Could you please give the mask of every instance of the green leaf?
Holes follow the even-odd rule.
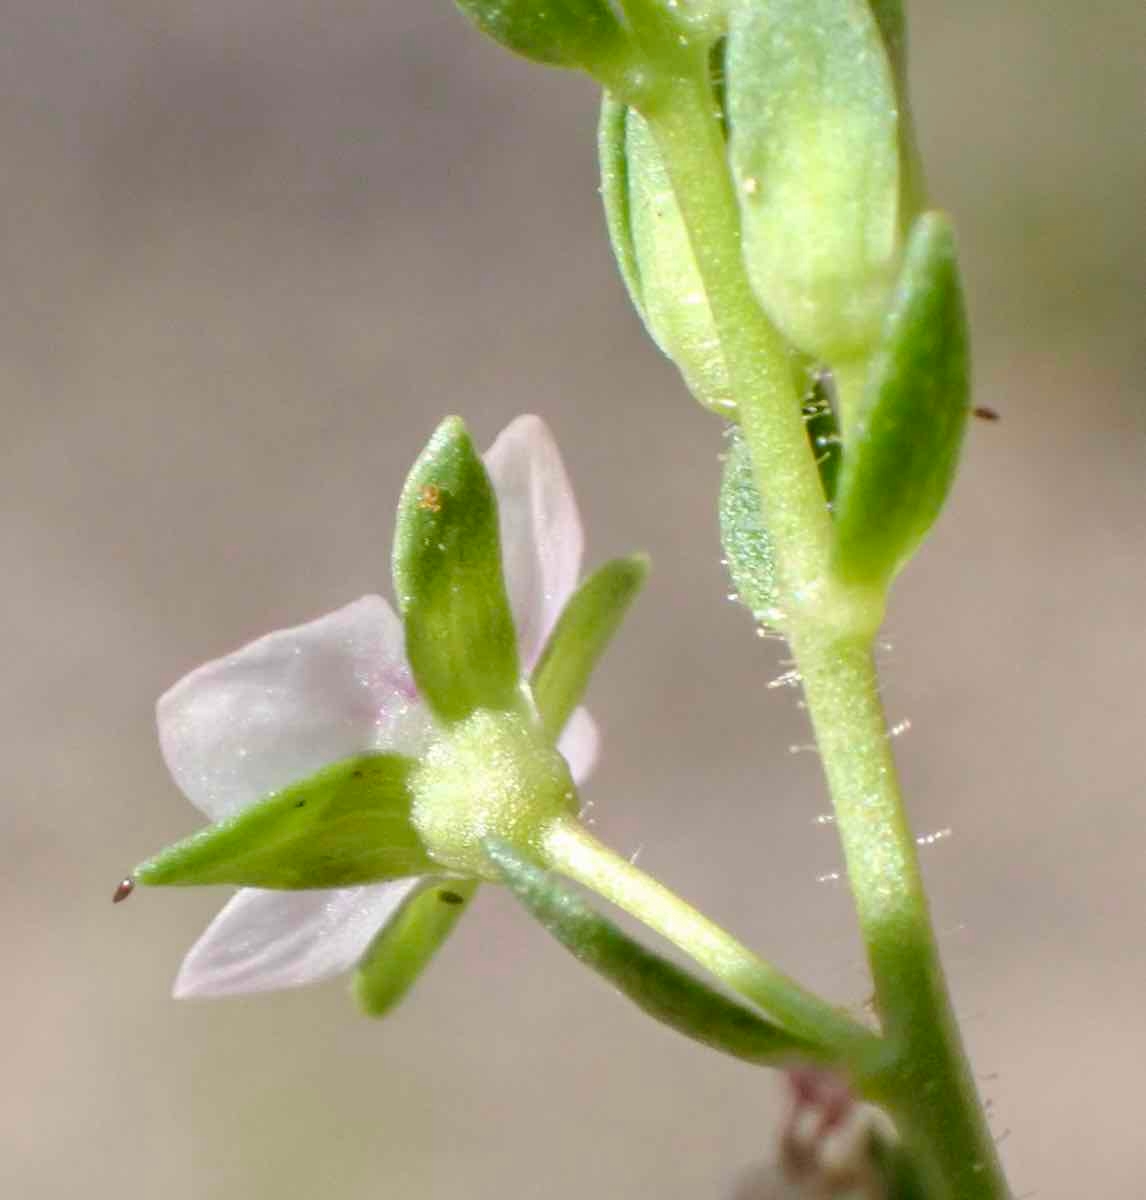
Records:
[[[468,906],[478,887],[476,880],[428,879],[410,895],[374,939],[356,970],[353,986],[359,1005],[367,1015],[380,1018],[393,1009],[406,995],[449,935]]]
[[[458,6],[484,33],[503,46],[534,61],[549,65],[586,69],[592,73],[607,69],[628,51],[628,37],[607,0],[457,0]]]
[[[603,96],[598,129],[598,155],[601,178],[601,193],[610,243],[623,281],[633,306],[645,321],[640,279],[632,233],[628,165],[626,149],[627,106],[607,92]]]
[[[969,407],[968,337],[953,234],[945,215],[930,212],[917,221],[908,244],[904,266],[878,349],[872,361],[854,430],[846,446],[835,506],[834,570],[849,581],[883,584],[905,563],[929,530],[945,503],[956,469]]]
[[[866,0],[759,0],[733,8],[726,59],[730,157],[741,210],[745,265],[756,296],[773,321],[798,349],[824,362],[861,357],[877,339],[895,271],[899,246],[898,210],[899,162],[896,88],[881,34]]]
[[[476,709],[517,710],[521,704],[516,636],[502,572],[496,501],[489,478],[461,419],[454,417],[443,420],[409,474],[399,504],[393,554],[394,584],[405,626],[407,654],[419,689],[436,715],[447,722],[460,721]]]
[[[575,892],[551,873],[530,863],[504,843],[491,840],[486,842],[487,852],[518,899],[537,920],[580,961],[596,971],[647,1014],[692,1039],[736,1057],[758,1064],[774,1064],[817,1054],[814,1048],[727,998],[672,963],[641,946],[604,917],[592,910]]]
[[[707,407],[726,416],[736,410],[724,351],[708,296],[694,256],[690,237],[666,168],[648,123],[632,108],[627,113],[625,147],[629,195],[628,218],[640,287],[641,309],[648,331],[660,349],[676,364],[692,394]]]
[[[361,756],[337,763],[162,851],[136,869],[134,878],[147,885],[193,885],[222,884],[285,889],[342,887],[406,877],[435,869],[409,819],[412,801],[407,784],[414,762],[396,753]]]
[[[643,554],[608,562],[586,579],[566,605],[532,674],[531,683],[534,698],[546,735],[556,740],[573,710],[582,698],[591,673],[644,583],[648,573],[649,561]]]

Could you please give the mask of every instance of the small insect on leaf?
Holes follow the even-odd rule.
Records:
[[[135,889],[135,880],[131,877],[127,877],[120,882],[113,893],[112,902],[116,904],[120,903],[125,900],[132,894]]]
[[[422,487],[418,502],[420,509],[438,514],[441,510],[441,496],[440,489],[431,482]]]

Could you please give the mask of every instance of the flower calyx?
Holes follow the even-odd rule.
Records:
[[[538,849],[551,822],[577,812],[577,793],[567,763],[531,721],[515,713],[481,709],[453,727],[431,747],[412,776],[412,820],[431,858],[446,870],[461,875],[499,881],[500,872],[488,859],[482,843],[492,836],[527,854]]]

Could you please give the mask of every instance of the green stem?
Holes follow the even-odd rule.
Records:
[[[830,789],[875,988],[877,1010],[894,1055],[892,1068],[869,1094],[891,1112],[907,1145],[934,1178],[937,1194],[965,1200],[997,1200],[1010,1194],[961,1041],[941,966],[911,830],[904,811],[868,638],[818,638],[813,634],[793,634],[792,643]]]
[[[661,66],[665,84],[642,111],[656,137],[682,213],[718,331],[777,564],[782,598],[780,621],[790,638],[828,779],[875,986],[877,1005],[895,1060],[866,1094],[886,1107],[929,1177],[936,1196],[961,1200],[1000,1200],[1009,1194],[954,1019],[938,955],[912,837],[903,808],[871,656],[872,639],[882,617],[884,596],[842,584],[830,572],[831,522],[800,412],[786,346],[757,305],[741,258],[738,208],[703,56],[683,50]]]
[[[793,365],[785,342],[760,309],[743,269],[736,201],[731,179],[724,165],[724,142],[707,77],[707,51],[698,51],[679,65],[693,67],[687,74],[682,68],[643,113],[658,143],[690,236],[737,404],[741,428],[750,447],[778,561],[783,562],[790,601],[797,605],[813,599],[809,590],[825,576],[832,529],[815,463],[809,452]]]
[[[828,1049],[835,1060],[842,1060],[860,1082],[874,1076],[884,1063],[884,1048],[878,1037],[758,956],[667,888],[598,841],[576,820],[565,819],[554,822],[545,833],[540,850],[547,865],[612,902],[670,941],[731,988],[777,1020],[789,1032]]]

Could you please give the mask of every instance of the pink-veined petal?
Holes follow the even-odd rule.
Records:
[[[578,707],[571,715],[558,741],[558,750],[566,760],[575,783],[579,785],[588,778],[595,766],[599,752],[600,738],[599,728],[585,707]]]
[[[431,730],[429,716],[417,697],[405,657],[401,624],[387,602],[379,596],[367,596],[337,611],[306,624],[267,635],[232,654],[201,666],[173,686],[158,702],[157,715],[162,752],[175,781],[194,804],[216,821],[330,764],[360,753],[386,751],[417,754]]]
[[[583,534],[573,490],[556,444],[546,424],[538,417],[528,414],[515,419],[501,433],[484,457],[498,500],[500,537],[507,588],[517,629],[521,661],[526,672],[533,667],[561,611],[577,585],[583,549]]]
[[[378,932],[422,881],[419,877],[347,889],[288,891],[242,888],[219,913],[186,957],[173,987],[176,998],[218,996],[290,988],[326,979],[354,967]]]

